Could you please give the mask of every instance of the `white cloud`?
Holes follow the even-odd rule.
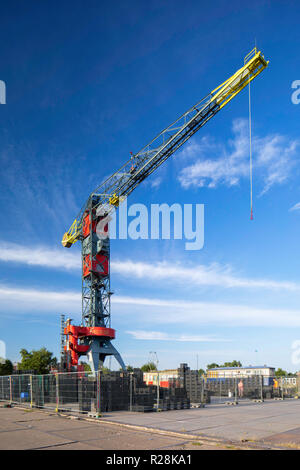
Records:
[[[151,188],[156,189],[161,186],[162,182],[162,176],[161,178],[160,176],[156,178],[151,181]]]
[[[141,262],[137,262],[129,259],[120,261],[111,261],[111,270],[113,274],[117,274],[129,279],[133,278],[145,280],[150,280],[157,283],[163,280],[165,284],[180,285],[182,279],[189,279],[189,286],[208,286],[226,288],[267,289],[272,289],[290,291],[300,291],[300,283],[289,281],[278,281],[267,279],[254,279],[240,276],[234,273],[230,266],[213,263],[209,265],[182,265],[178,263],[158,262],[149,263]],[[56,269],[74,270],[78,273],[81,267],[81,257],[78,251],[70,251],[64,248],[58,249],[54,249],[47,247],[27,247],[16,244],[4,242],[0,242],[0,261],[20,263],[32,266],[38,266]]]
[[[61,313],[79,313],[81,309],[81,292],[65,291],[61,292],[28,288],[21,288],[13,287],[2,284],[0,287],[0,295],[1,309],[3,312],[12,311],[22,314],[26,312],[55,312],[57,315]]]
[[[300,202],[297,203],[288,210],[290,211],[296,211],[300,210]]]
[[[249,139],[248,122],[244,119],[238,119],[233,121],[233,138],[228,141],[227,146],[223,146],[205,137],[199,140],[193,139],[180,154],[185,160],[190,159],[196,160],[181,170],[179,177],[179,181],[184,188],[206,186],[210,188],[214,188],[220,185],[233,186],[238,184],[242,178],[249,178]],[[262,187],[261,194],[267,192],[273,185],[285,183],[291,175],[291,171],[295,164],[295,156],[300,143],[296,140],[289,139],[285,136],[278,134],[269,134],[264,137],[254,136],[252,140],[253,144],[253,167],[258,179],[262,181]]]
[[[111,263],[112,271],[129,278],[133,278],[147,279],[157,283],[162,280],[173,285],[180,283],[182,279],[189,279],[189,285],[198,286],[212,286],[226,288],[249,288],[272,289],[294,291],[300,290],[300,283],[285,281],[277,281],[266,279],[253,279],[240,277],[233,274],[232,269],[228,266],[222,266],[216,263],[207,266],[203,265],[184,266],[177,264],[164,262],[150,263],[136,262],[129,260],[123,261],[115,261]]]
[[[227,342],[230,340],[216,337],[216,336],[192,335],[187,334],[171,335],[167,333],[156,331],[134,330],[136,331],[129,331],[125,332],[132,336],[136,339],[141,340],[153,340],[179,342]]]
[[[79,269],[81,266],[81,260],[79,251],[72,252],[62,247],[61,249],[55,248],[56,249],[45,247],[27,247],[22,245],[0,241],[0,261],[20,263],[32,266],[38,266],[59,269]]]
[[[206,325],[212,325],[230,327],[236,326],[267,327],[300,327],[300,311],[296,310],[269,308],[270,309],[242,305],[210,302],[202,302],[183,300],[178,299],[170,300],[147,298],[121,297],[116,296],[112,302],[118,304],[118,315],[128,312],[127,305],[130,305],[130,310],[131,316],[135,316],[141,322],[162,325],[176,324],[181,325],[183,323],[194,330],[199,326]]]
[[[300,328],[300,311],[284,309],[268,309],[232,304],[192,301],[177,299],[172,300],[121,296],[112,296],[113,316],[118,318],[120,322],[126,318],[127,324],[129,315],[132,322],[155,325],[179,325],[181,332],[183,320],[187,329],[192,329],[194,333],[196,328],[205,325],[228,326],[277,327],[285,327]],[[30,314],[53,313],[57,316],[61,313],[70,314],[75,320],[80,318],[81,304],[81,292],[75,291],[67,291],[63,292],[21,288],[0,284],[0,301],[3,314],[11,312],[26,316]],[[179,337],[181,341],[187,341],[194,337],[198,341],[206,337],[196,335],[186,336],[180,333]],[[149,330],[151,334],[157,333]]]

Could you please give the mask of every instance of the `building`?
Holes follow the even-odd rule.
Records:
[[[265,366],[259,366],[237,367],[220,367],[216,368],[208,369],[206,375],[208,379],[228,378],[239,377],[244,378],[253,376],[257,376],[274,377],[275,375],[275,368],[264,365]]]
[[[159,376],[159,385],[162,387],[168,387],[169,385],[169,380],[172,379],[178,379],[179,375],[179,373],[178,369],[169,369],[171,370],[155,371],[144,372],[143,377],[144,383],[145,381],[147,385],[157,385],[158,379],[158,374]]]

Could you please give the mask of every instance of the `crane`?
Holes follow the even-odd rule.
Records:
[[[82,267],[82,326],[74,326],[69,319],[65,329],[67,354],[69,355],[71,365],[78,365],[78,357],[86,354],[94,372],[98,370],[107,356],[114,356],[124,370],[125,365],[119,353],[111,342],[115,337],[115,330],[111,328],[110,252],[110,244],[108,231],[107,218],[112,211],[116,209],[125,198],[173,154],[202,127],[250,83],[259,74],[267,67],[268,63],[261,52],[255,47],[244,59],[244,65],[240,68],[229,78],[215,89],[166,128],[141,150],[133,155],[114,173],[99,185],[90,195],[69,229],[63,236],[62,245],[69,248],[77,241],[81,241]],[[102,224],[100,237],[97,227]]]

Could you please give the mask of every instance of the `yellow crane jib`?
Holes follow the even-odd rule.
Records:
[[[219,105],[220,109],[226,105],[230,101],[249,83],[268,66],[269,61],[265,61],[263,54],[255,48],[244,58],[244,66],[241,68],[233,75],[227,80],[211,92],[211,94],[217,105]]]
[[[81,237],[84,213],[94,197],[97,201],[93,206],[94,210],[99,207],[105,208],[105,213],[110,213],[114,208],[118,208],[124,199],[143,181],[176,151],[217,113],[237,95],[258,75],[267,67],[269,62],[265,60],[263,54],[255,48],[244,58],[244,65],[239,69],[228,79],[212,91],[154,138],[151,142],[138,152],[131,156],[129,160],[118,170],[105,180],[93,191],[70,228],[63,236],[62,245],[69,248]]]
[[[118,207],[120,202],[120,200],[119,196],[114,193],[109,199],[109,204],[114,205],[112,206]]]
[[[80,235],[80,227],[77,221],[77,219],[75,219],[75,220],[68,231],[63,235],[62,244],[65,247],[70,248],[78,239]]]

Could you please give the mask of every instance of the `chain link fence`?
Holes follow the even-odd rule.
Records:
[[[197,371],[178,369],[178,377],[170,379],[164,386],[158,385],[146,385],[143,378],[143,372],[137,368],[134,372],[99,372],[94,375],[90,372],[62,373],[55,373],[44,375],[34,375],[26,374],[22,375],[0,376],[0,400],[14,404],[20,404],[30,407],[46,408],[58,411],[69,411],[83,413],[99,414],[103,412],[120,411],[138,411],[143,412],[159,410],[164,411],[169,410],[184,409],[201,406],[205,403],[230,403],[235,404],[246,400],[263,401],[267,399],[281,400],[287,398],[293,398],[300,397],[300,388],[299,377],[279,377],[262,376],[238,377],[225,377],[210,378],[200,377]]]
[[[262,401],[269,399],[275,399],[296,398],[300,397],[300,384],[299,377],[281,377],[257,375],[234,377],[223,376],[219,373],[217,378],[207,378],[205,386],[206,394],[209,395],[209,403],[234,403],[247,400]]]
[[[184,386],[178,382],[170,383],[168,387],[162,387],[158,385],[147,386],[143,380],[143,372],[138,370],[134,372],[99,372],[93,375],[91,372],[59,373],[43,375],[22,375],[0,376],[0,401],[5,401],[10,403],[26,405],[32,407],[46,408],[58,411],[70,411],[74,412],[98,414],[102,412],[119,411],[139,411],[143,412],[156,410],[185,409],[191,406]]]

